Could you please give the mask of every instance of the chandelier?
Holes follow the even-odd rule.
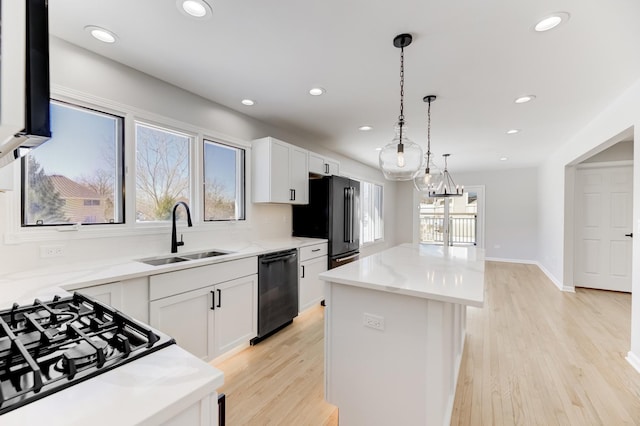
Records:
[[[448,158],[452,154],[443,154],[445,166],[438,183],[431,183],[428,189],[428,196],[433,198],[450,197],[458,197],[463,195],[464,190],[464,186],[460,187],[454,183],[453,179],[448,171],[448,166],[447,162]]]

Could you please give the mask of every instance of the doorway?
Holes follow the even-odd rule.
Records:
[[[475,246],[484,249],[484,186],[478,185],[476,186],[466,186],[464,194],[460,197],[442,198],[430,198],[418,193],[418,243],[425,244],[459,246]]]
[[[573,226],[574,239],[573,270],[573,286],[625,292],[631,292],[632,237],[633,223],[633,141],[622,141],[581,162],[575,166]]]

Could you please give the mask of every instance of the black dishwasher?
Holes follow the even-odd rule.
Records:
[[[292,322],[293,318],[298,315],[298,258],[297,249],[293,249],[265,254],[258,257],[258,330],[257,337],[252,340],[250,344],[255,344]]]

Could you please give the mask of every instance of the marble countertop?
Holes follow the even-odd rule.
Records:
[[[175,344],[111,370],[2,415],[0,422],[3,426],[46,425],[92,425],[118,425],[161,424],[223,385],[224,379],[223,372],[195,357]]]
[[[322,280],[381,291],[478,307],[482,307],[484,302],[484,251],[473,247],[449,247],[407,244],[403,244],[366,257],[338,268],[332,269],[319,275]]]
[[[186,251],[175,254],[179,256],[197,251],[217,250],[231,253],[225,255],[208,258],[157,266],[149,265],[130,258],[121,258],[114,256],[113,258],[74,264],[63,264],[53,267],[34,269],[4,275],[0,275],[0,308],[8,306],[13,302],[17,302],[21,304],[33,302],[34,297],[45,298],[61,288],[69,290],[152,275],[248,257],[285,249],[296,248],[327,242],[326,239],[295,237],[232,243],[193,251]],[[137,260],[149,257],[141,256]],[[172,255],[167,253],[167,257]]]

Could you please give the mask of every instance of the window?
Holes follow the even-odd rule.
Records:
[[[189,149],[192,138],[187,135],[166,129],[137,122],[135,126],[136,144],[136,222],[142,222],[170,220],[173,206],[179,201],[189,202],[190,187],[189,160]],[[178,209],[179,214],[184,216],[184,209]]]
[[[124,223],[123,175],[123,129],[124,119],[118,116],[58,101],[50,101],[52,138],[37,148],[30,151],[22,160],[22,226],[60,225],[80,223],[87,224]],[[91,200],[90,205],[85,202]]]
[[[361,182],[361,189],[360,187],[362,208],[361,217],[361,244],[373,242],[377,240],[383,239],[384,235],[383,206],[383,189],[381,185],[365,182]]]
[[[245,166],[245,150],[211,141],[204,140],[204,221],[240,220],[245,220],[244,170]]]

